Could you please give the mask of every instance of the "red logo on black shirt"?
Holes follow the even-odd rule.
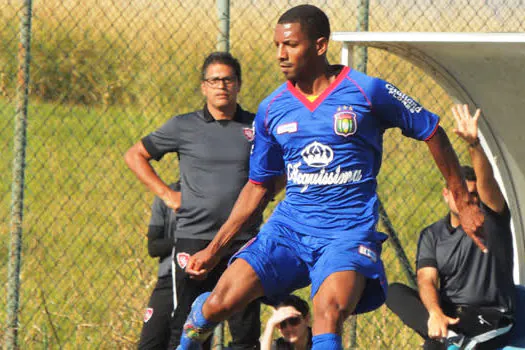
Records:
[[[254,130],[251,128],[243,128],[243,133],[247,140],[251,142],[254,140]]]
[[[147,323],[151,318],[153,314],[154,310],[153,308],[147,308],[144,315],[144,323]]]
[[[184,269],[186,266],[189,260],[190,256],[188,253],[186,253],[182,252],[184,253],[179,253],[176,255],[176,259],[177,263],[181,269]]]

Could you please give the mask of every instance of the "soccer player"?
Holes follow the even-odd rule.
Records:
[[[253,242],[235,255],[230,265],[212,292],[198,296],[186,323],[180,349],[199,349],[199,343],[208,337],[215,324],[256,298],[264,297],[273,305],[293,291],[311,284],[311,296],[313,300],[313,349],[341,349],[341,331],[344,320],[351,314],[372,311],[384,303],[387,286],[383,264],[380,259],[381,244],[388,236],[375,230],[378,219],[377,176],[382,158],[382,136],[387,128],[399,127],[405,136],[425,141],[458,204],[459,217],[466,232],[485,251],[478,236],[484,217],[467,191],[456,155],[445,133],[438,124],[440,118],[426,110],[391,84],[339,65],[330,65],[326,59],[330,30],[328,17],[316,6],[302,5],[286,11],[279,19],[275,29],[274,39],[279,65],[287,80],[260,104],[255,120],[255,140],[250,162],[249,180],[241,192],[230,216],[210,245],[190,258],[186,271],[196,278],[207,274],[219,260],[245,221],[257,207],[275,177],[284,173],[287,177],[286,197],[278,206]]]

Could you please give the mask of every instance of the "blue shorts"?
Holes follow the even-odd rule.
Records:
[[[286,296],[296,290],[312,284],[311,291],[311,299],[315,295],[324,280],[330,275],[336,272],[352,270],[360,273],[365,276],[367,280],[365,289],[355,311],[356,314],[368,312],[380,307],[385,301],[387,284],[384,267],[380,259],[381,247],[381,242],[352,242],[347,239],[341,240],[329,239],[300,234],[283,225],[267,222],[257,236],[234,255],[232,259],[240,258],[249,263],[258,276],[263,286],[266,300],[269,304],[276,305]]]

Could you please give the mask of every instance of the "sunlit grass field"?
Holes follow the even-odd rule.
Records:
[[[202,107],[203,101],[199,89],[199,68],[204,57],[216,47],[215,1],[178,2],[146,1],[95,1],[54,0],[35,3],[32,40],[31,93],[28,115],[27,155],[20,306],[20,349],[114,349],[135,348],[142,321],[142,313],[156,280],[156,261],[147,256],[146,233],[152,196],[125,167],[122,156],[133,143],[158,127],[171,116]],[[403,138],[398,131],[388,131],[385,137],[383,167],[379,179],[379,193],[409,258],[413,263],[419,231],[447,212],[439,194],[443,183],[424,144]],[[283,9],[300,2],[292,1],[277,5],[272,2],[245,1],[232,1],[231,49],[244,66],[244,82],[240,100],[244,107],[254,111],[259,101],[283,82],[273,58],[272,35],[274,22]],[[420,7],[411,3],[372,1],[370,30],[424,30],[521,31],[522,9],[506,7],[495,12],[489,5]],[[8,1],[0,0],[0,142],[2,149],[0,187],[5,194],[0,200],[0,266],[0,275],[7,276],[13,136],[16,95],[17,8]],[[418,69],[391,55],[369,49],[368,73],[389,80],[442,117],[442,123],[464,161],[464,148],[452,134],[451,100],[446,93]],[[357,319],[357,348],[362,349],[415,348],[422,340],[404,326],[383,307]],[[357,2],[335,1],[329,3],[313,1],[328,11],[334,31],[355,29]],[[384,246],[383,258],[390,281],[406,281],[403,271],[388,240]],[[174,154],[155,164],[158,173],[168,182],[178,177],[177,159]],[[333,42],[329,55],[331,62],[338,62],[340,46]],[[263,311],[263,325],[271,311],[266,307]],[[0,319],[6,320],[5,309],[2,304]],[[307,299],[309,290],[297,292]],[[348,328],[344,341],[348,347]]]

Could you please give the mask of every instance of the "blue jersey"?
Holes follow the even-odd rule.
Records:
[[[270,220],[289,227],[297,232],[320,237],[333,238],[349,238],[355,240],[383,240],[385,236],[376,232],[378,217],[378,206],[376,177],[381,166],[383,137],[385,130],[395,127],[400,128],[404,135],[419,140],[428,140],[438,128],[439,117],[427,111],[411,98],[386,81],[343,67],[336,80],[312,103],[289,81],[278,88],[260,104],[255,120],[255,138],[250,161],[250,181],[261,184],[275,175],[287,174],[286,198],[277,206]]]

